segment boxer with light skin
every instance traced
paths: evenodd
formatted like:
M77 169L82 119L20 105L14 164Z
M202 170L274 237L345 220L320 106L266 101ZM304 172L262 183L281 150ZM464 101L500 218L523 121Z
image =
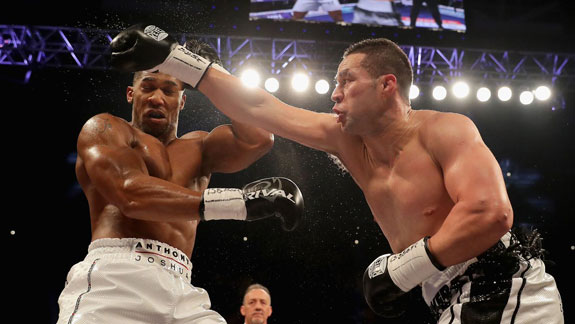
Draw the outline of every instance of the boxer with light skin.
M211 132L191 131L178 138L177 131L179 116L186 102L183 83L174 76L159 72L136 72L132 84L126 88L126 100L132 107L132 118L130 122L107 113L98 114L87 121L79 134L77 146L76 176L88 200L92 230L92 239L86 258L70 270L66 285L59 298L60 313L58 323L165 323L168 318L170 323L225 323L224 319L210 308L210 300L205 290L191 285L192 254L199 222L203 220L241 220L250 221L272 217L279 217L285 230L292 230L297 226L303 210L301 193L294 183L284 178L269 178L250 183L241 189L229 188L207 188L213 173L232 173L245 169L269 151L273 144L273 135L265 130L234 121L230 124L217 126ZM217 61L217 54L208 44L189 41L188 48Z
M246 91L237 78L211 67L209 62L192 53L186 53L172 39L154 39L143 28L133 27L121 32L112 43L112 63L116 68L126 70L133 68L168 71L206 95L219 110L233 119L266 129L274 134L338 157L363 192L376 222L388 241L393 254L385 254L375 259L365 271L363 285L365 300L372 310L382 316L391 317L401 316L409 306L407 296L414 287L421 285L424 299L439 323L563 323L561 299L553 277L546 273L538 234L511 231L514 216L500 167L471 119L461 114L412 109L409 94L413 74L409 59L399 46L387 39L370 39L350 45L344 54L336 75L337 85L332 94L333 114L315 112L286 104L262 89Z

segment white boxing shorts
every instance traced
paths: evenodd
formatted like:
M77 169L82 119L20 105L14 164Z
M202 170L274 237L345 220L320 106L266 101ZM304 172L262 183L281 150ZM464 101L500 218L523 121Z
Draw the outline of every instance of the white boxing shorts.
M422 283L423 298L440 324L464 324L473 323L492 324L497 323L514 324L563 324L564 320L561 298L553 277L545 272L545 266L542 260L530 251L535 244L523 244L510 231L493 247L478 257L463 263L449 267Z
M89 324L116 323L128 324L145 323L173 323L177 324L190 323L200 324L209 323L226 323L224 318L210 308L210 298L204 289L195 287L190 283L192 265L188 257L179 250L159 241L143 239L126 238L124 239L98 239L90 244L86 258L72 267L68 274L66 284L58 300L60 310L57 324Z
M341 10L341 6L338 0L297 0L292 9L292 11L297 12L303 12L316 11L321 7L324 11L328 12L337 11Z

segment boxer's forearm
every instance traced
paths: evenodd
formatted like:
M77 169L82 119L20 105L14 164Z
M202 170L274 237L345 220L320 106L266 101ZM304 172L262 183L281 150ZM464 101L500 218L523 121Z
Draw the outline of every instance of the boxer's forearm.
M200 220L199 208L201 200L201 193L191 190L161 179L144 175L141 175L125 180L122 189L122 198L118 204L121 211L127 217L141 220L169 222L174 221L181 221Z
M261 128L251 126L247 124L232 120L232 128L234 136L240 141L246 144L251 146L271 148L273 144L274 140L274 136L269 132Z
M474 203L470 202L460 201L454 206L441 227L429 240L428 245L431 252L442 266L449 266L463 262L478 256L496 243L510 228L513 213L510 206L502 202L480 202Z

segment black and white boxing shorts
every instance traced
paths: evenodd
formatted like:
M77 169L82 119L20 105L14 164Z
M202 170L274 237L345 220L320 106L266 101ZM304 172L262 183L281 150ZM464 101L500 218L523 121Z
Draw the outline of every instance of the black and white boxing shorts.
M535 232L528 234L518 233L512 231L503 236L497 244L476 258L460 264L449 267L422 283L423 298L440 324L475 323L490 324L494 323L517 324L553 324L564 323L562 304L560 295L553 277L545 272L545 266L541 258L543 251L540 246L540 236Z

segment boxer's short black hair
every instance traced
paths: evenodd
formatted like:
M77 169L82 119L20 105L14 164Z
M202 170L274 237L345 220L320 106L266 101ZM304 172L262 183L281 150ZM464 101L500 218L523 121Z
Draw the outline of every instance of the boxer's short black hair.
M408 57L402 49L397 44L390 40L385 38L379 38L377 39L367 39L350 45L344 52L343 57L344 58L351 54L360 53L366 54L365 58L361 61L361 66L367 70L374 79L385 74L393 74L397 79L400 95L409 102L409 93L411 85L413 81L413 72L411 64Z

